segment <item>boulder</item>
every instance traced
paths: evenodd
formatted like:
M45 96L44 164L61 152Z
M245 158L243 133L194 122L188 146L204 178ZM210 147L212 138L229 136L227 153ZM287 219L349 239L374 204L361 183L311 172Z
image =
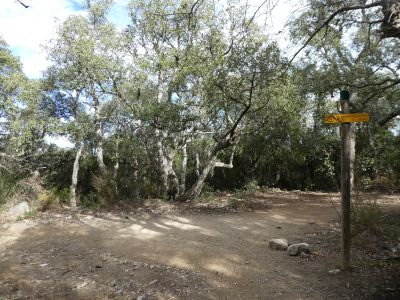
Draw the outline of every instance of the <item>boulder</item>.
M287 250L289 255L291 256L295 256L299 255L303 252L307 254L311 253L310 252L310 248L309 244L305 243L296 243L298 244L293 244L288 247Z
M271 249L276 250L286 250L288 247L288 242L287 240L283 238L278 238L280 239L271 239L269 242L269 246L270 244Z
M8 209L6 215L11 218L16 218L20 216L22 216L26 213L29 212L30 208L28 202L24 201L16 205L15 205Z

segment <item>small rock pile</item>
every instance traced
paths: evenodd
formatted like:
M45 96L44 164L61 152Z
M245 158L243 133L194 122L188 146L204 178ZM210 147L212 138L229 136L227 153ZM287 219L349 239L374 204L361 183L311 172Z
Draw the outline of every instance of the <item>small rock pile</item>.
M280 238L276 239L271 239L269 242L270 248L274 250L279 250L283 251L287 250L289 256L297 256L299 255L305 257L309 257L311 253L310 247L309 244L305 243L299 243L289 244L288 240L287 240L283 238Z

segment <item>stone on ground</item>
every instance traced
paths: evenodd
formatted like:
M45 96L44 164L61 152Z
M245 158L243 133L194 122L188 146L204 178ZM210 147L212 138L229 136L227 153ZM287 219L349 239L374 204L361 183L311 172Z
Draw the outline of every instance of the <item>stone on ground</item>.
M288 242L287 240L283 238L278 238L280 239L271 239L269 242L269 246L270 244L271 249L276 250L286 250L288 247Z
M11 218L15 218L21 216L22 216L30 210L30 208L28 202L24 201L10 208L9 208L6 214L7 216Z
M290 256L296 256L303 252L309 254L310 252L310 248L309 244L305 243L296 243L298 244L293 244L288 247L287 249Z

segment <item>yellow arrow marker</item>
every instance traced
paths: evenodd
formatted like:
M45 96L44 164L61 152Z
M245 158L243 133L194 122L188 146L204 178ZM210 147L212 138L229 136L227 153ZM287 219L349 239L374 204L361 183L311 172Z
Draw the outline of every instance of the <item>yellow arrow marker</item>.
M368 122L369 120L369 113L361 113L357 114L330 114L324 115L324 123L328 124L339 123L358 122Z

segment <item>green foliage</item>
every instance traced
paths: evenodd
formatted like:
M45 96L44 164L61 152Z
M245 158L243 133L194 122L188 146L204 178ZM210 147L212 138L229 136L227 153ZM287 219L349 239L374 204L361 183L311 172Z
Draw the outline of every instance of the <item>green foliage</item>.
M38 209L41 211L45 211L53 207L59 206L63 204L67 204L69 201L70 196L70 192L68 188L65 188L60 190L56 188L53 188L53 189L49 191L45 191L40 194L39 195L38 199L39 201L39 205Z
M83 207L91 209L96 209L100 208L100 205L95 193L94 192L90 192L81 196L79 199L79 204Z
M376 200L361 200L356 198L356 199L352 201L351 214L352 212L351 219L352 223L354 227L354 234L356 234L365 231L373 232L377 232L380 218L382 214L382 212Z
M384 128L369 126L359 130L356 144L357 150L356 173L356 178L358 178L357 186L363 190L392 191L396 191L400 182L400 136Z
M54 189L53 192L57 198L58 199L58 203L63 204L67 204L69 201L70 194L70 190L69 188L65 188L60 190L58 189Z
M115 181L114 180L113 175L110 171L105 173L97 176L95 174L92 179L92 183L95 191L96 191L96 197L101 205L104 206L110 206L118 201L116 191Z
M249 181L246 185L245 183L244 190L247 192L251 192L249 193L256 192L259 188L258 182L256 180L253 180Z
M371 111L371 125L359 125L357 129L357 151L356 174L357 186L363 189L396 189L400 183L400 143L396 120L387 123L385 128L378 128L376 123L398 107L400 93L392 66L398 58L399 41L379 41L374 35L370 38L366 24L375 16L369 11L365 11L363 22L354 27L350 21L361 16L361 11L344 12L311 41L301 60L286 71L287 64L278 47L248 14L248 8L238 3L187 0L171 1L156 1L135 0L129 3L130 25L120 31L107 18L113 1L99 0L86 5L86 14L71 16L58 27L56 38L46 47L52 63L42 80L29 80L24 76L18 58L14 57L4 41L0 40L0 145L2 172L0 176L0 205L9 194L16 177L27 176L33 171L40 170L45 187L50 191L40 196L43 207L67 202L76 150L59 149L44 142L44 136L62 135L77 145L84 144L85 149L81 157L77 190L81 205L91 207L114 205L118 199L130 202L140 197L159 197L164 171L161 162L166 161L169 175L180 179L186 168L182 167L184 148L188 153L186 187L194 186L213 151L225 139L228 146L217 150L217 162L226 163L233 157L233 168L214 168L207 179L203 193L211 198L216 190L240 190L255 191L258 185L286 189L317 190L338 190L340 145L337 127L322 125L322 114L336 112L336 103L332 98L339 89L346 87L352 90L353 111ZM305 41L315 26L344 3L340 2L308 0L309 8L292 22L292 41ZM106 170L100 170L96 159L101 143ZM201 163L197 171L196 155ZM232 144L236 147L232 156Z
M0 207L5 204L9 197L12 193L13 192L13 188L16 182L16 179L7 172L4 172L0 171Z

